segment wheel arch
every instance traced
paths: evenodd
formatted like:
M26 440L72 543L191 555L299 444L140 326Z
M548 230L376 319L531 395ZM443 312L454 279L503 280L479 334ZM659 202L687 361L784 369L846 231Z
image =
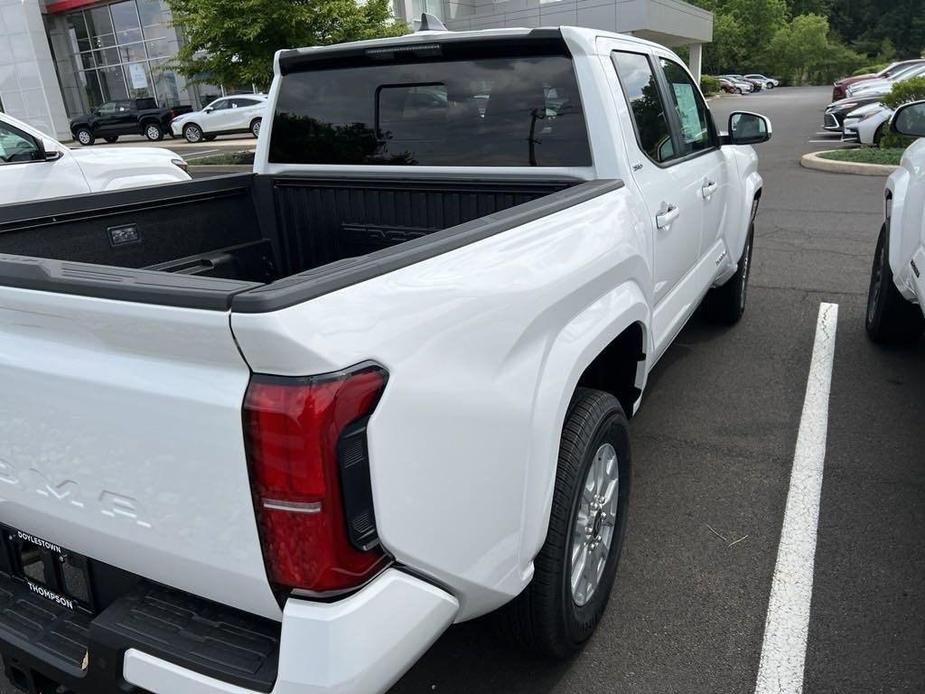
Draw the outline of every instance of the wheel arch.
M653 350L651 330L650 301L638 282L630 280L608 292L563 327L550 348L541 373L534 407L533 436L534 463L528 469L524 487L520 564L523 572L522 581L525 586L532 577L532 561L543 545L549 527L561 434L575 390L579 387L595 388L614 394L630 418L637 408L645 384Z

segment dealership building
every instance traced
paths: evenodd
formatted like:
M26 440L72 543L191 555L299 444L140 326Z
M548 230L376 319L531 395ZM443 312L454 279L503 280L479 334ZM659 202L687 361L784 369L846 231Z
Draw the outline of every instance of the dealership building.
M162 107L186 103L199 107L223 94L221 86L189 82L167 65L183 41L181 28L173 26L166 0L0 0L0 109L58 138L69 139L68 119L108 100L135 97L154 97ZM689 46L692 70L699 74L702 45L712 39L713 14L677 0L393 0L395 16L413 26L423 11L435 14L452 30L563 25L576 25L634 34L670 46Z

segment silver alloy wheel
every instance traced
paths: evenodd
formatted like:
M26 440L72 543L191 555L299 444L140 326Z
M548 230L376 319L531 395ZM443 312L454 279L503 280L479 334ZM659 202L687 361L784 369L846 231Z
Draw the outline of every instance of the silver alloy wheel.
M91 139L91 136L89 132L85 130L80 130L77 135L78 141L83 145L88 145Z
M194 125L188 125L184 131L184 135L187 140L192 143L199 142L202 138L202 133L198 126Z
M155 125L149 125L146 132L146 135L149 140L156 141L160 137L161 133L160 129Z
M603 443L596 452L590 466L582 490L572 536L570 585L574 602L580 607L586 605L599 586L610 553L615 531L617 511L619 499L619 465L616 451L610 443Z
M254 122L251 129L253 136L259 138L259 135L261 127L261 121L259 120Z

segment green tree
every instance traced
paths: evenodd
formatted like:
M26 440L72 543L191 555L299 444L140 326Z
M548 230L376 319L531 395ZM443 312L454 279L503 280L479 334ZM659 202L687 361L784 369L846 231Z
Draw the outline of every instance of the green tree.
M814 14L805 14L796 17L776 32L769 45L767 55L773 71L795 84L827 82L856 68L864 61L864 57L851 50L830 35L827 17Z
M788 17L788 10L785 0L725 0L721 12L730 14L738 20L741 28L744 45L748 47L749 58L742 69L759 69L765 52L776 32L785 25Z
M743 63L747 62L748 50L742 25L734 15L719 12L714 15L713 41L705 46L703 64L705 70L713 74L720 74L737 71Z
M265 89L271 81L273 56L280 49L312 46L401 34L406 28L392 19L389 0L369 0L362 4L352 0L193 0L167 0L176 24L181 28L185 40L174 63L180 72L190 78L230 85L255 85Z

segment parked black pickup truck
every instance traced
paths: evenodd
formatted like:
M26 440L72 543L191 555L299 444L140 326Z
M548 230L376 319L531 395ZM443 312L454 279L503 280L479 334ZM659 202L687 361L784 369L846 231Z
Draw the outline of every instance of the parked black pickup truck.
M109 101L87 113L71 120L70 126L73 137L82 145L88 146L94 144L97 137L103 138L106 142L113 143L122 135L145 135L150 141L161 141L166 133L170 132L169 125L172 120L181 114L190 112L193 108L189 105L166 108L159 108L155 100L151 97Z

